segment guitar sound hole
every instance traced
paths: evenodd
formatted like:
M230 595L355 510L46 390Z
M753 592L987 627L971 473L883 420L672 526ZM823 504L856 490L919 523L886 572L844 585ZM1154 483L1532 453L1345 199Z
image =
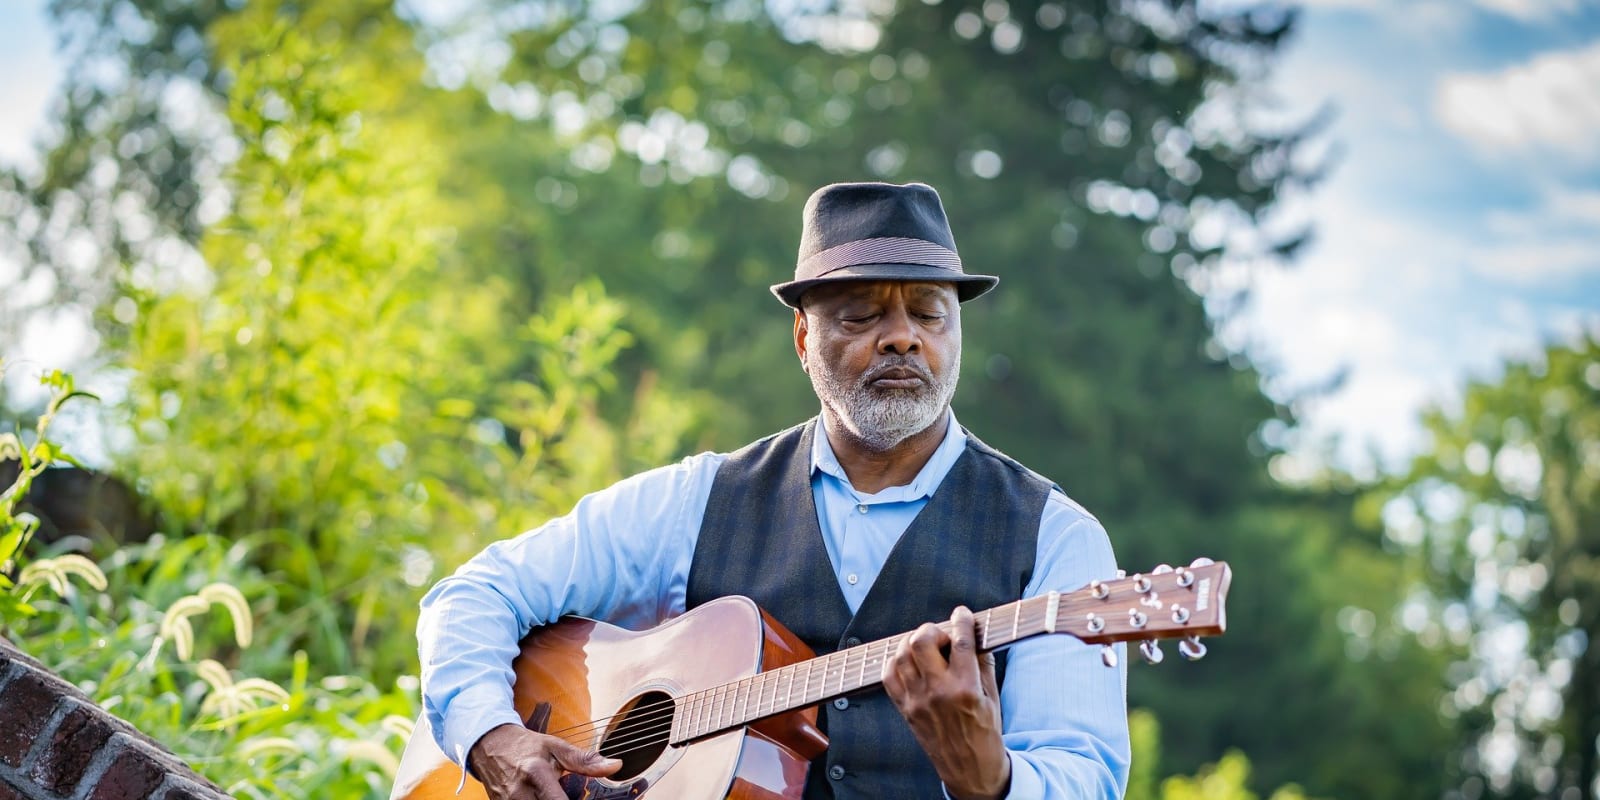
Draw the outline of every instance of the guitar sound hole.
M667 747L675 707L669 694L657 691L644 693L624 706L613 719L606 735L600 744L599 751L604 756L620 759L623 763L621 768L608 779L621 782L630 780L646 771L661 755Z

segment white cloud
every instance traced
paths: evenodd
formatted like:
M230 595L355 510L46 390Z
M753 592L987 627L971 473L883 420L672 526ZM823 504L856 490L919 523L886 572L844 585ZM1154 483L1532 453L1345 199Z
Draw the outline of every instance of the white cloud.
M1577 11L1579 7L1579 0L1474 0L1481 8L1527 23L1545 21Z
M1463 255L1479 275L1526 286L1549 285L1587 275L1600 274L1600 191L1548 183L1541 189L1539 202L1533 208L1513 210L1497 209L1486 213L1479 244Z
M1528 240L1491 245L1472 254L1469 260L1475 271L1484 276L1531 287L1545 285L1592 273L1600 273L1600 242L1571 239L1564 241L1548 241Z
M1435 86L1433 114L1445 128L1491 155L1511 151L1551 151L1561 155L1586 159L1600 159L1600 61L1600 42L1580 49L1544 53L1527 62L1491 74L1445 74Z

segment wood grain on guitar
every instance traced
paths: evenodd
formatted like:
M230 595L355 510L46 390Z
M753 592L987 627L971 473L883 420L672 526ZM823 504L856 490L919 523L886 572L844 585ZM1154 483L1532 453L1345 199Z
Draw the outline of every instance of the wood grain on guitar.
M589 619L568 618L529 633L515 662L514 704L527 726L623 761L622 769L606 779L567 775L562 782L570 800L605 800L648 797L654 800L800 800L809 762L825 750L828 739L816 728L817 703L878 686L883 665L907 633L863 644L820 657L746 597L727 597L708 603L648 631L633 632ZM1150 573L1097 582L1071 593L1054 592L975 613L979 651L997 650L1028 637L1060 633L1105 646L1101 656L1109 667L1115 664L1114 642L1139 640L1146 661L1161 661L1156 639L1179 638L1179 652L1192 660L1205 654L1198 638L1224 633L1226 595L1231 574L1227 564L1200 558L1185 568L1158 567ZM458 796L461 772L436 745L425 717L419 721L404 753L390 800L437 800L486 797L482 786L469 777Z

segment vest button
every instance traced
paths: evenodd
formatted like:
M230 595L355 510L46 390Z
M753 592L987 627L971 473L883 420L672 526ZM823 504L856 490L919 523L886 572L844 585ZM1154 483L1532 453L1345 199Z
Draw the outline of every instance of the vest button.
M846 647L854 647L859 645L862 643L859 638L853 636L846 638L845 643Z
M846 710L849 706L849 700L843 697L841 697L834 700L833 703L834 707L839 710Z
M828 773L829 778L836 781L844 779L845 773L845 769L839 765L834 765L829 768Z

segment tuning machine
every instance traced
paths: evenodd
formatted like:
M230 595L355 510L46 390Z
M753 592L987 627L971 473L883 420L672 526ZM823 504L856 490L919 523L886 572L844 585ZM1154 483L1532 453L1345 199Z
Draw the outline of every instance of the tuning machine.
M1116 667L1118 663L1118 656L1113 644L1106 644L1101 647L1101 660L1106 667Z
M1164 654L1156 640L1152 639L1140 642L1139 649L1141 654L1147 663L1154 665L1160 664L1164 659Z
M1178 648L1181 655L1186 659L1192 661L1196 661L1204 657L1207 652L1206 646L1201 643L1199 637L1191 635L1182 638L1179 643Z

